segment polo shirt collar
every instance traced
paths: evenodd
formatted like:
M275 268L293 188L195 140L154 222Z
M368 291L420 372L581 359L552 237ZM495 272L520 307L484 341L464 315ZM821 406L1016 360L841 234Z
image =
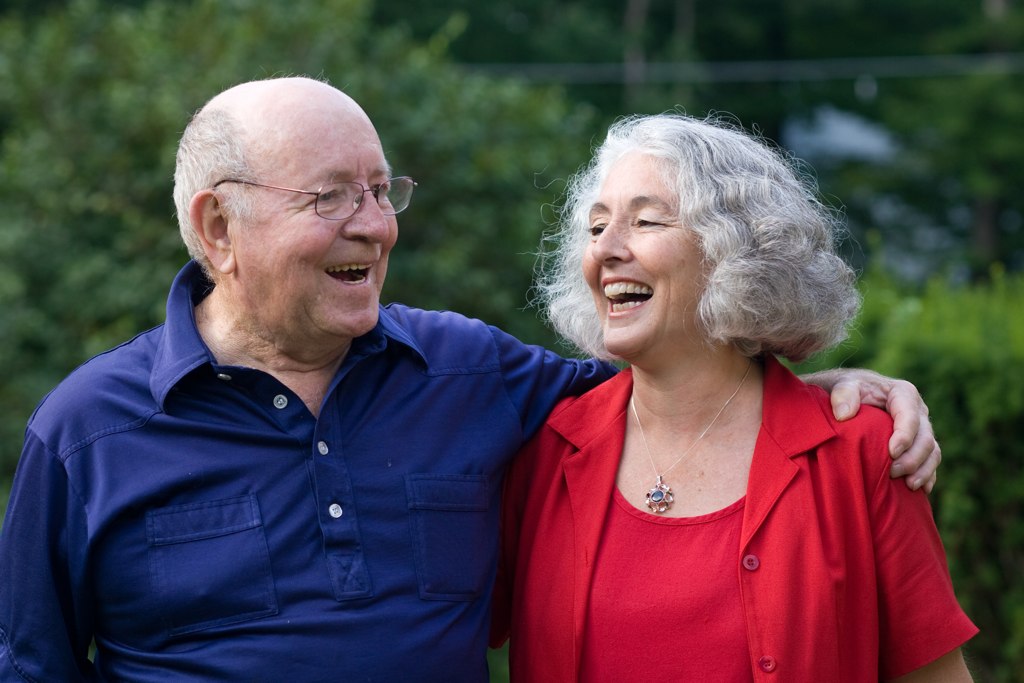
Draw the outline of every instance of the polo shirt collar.
M167 395L181 380L198 368L215 364L215 359L201 337L195 319L194 308L214 287L197 262L190 260L179 272L171 285L166 306L166 323L157 330L159 335L150 378L150 388L153 398L162 409ZM353 341L349 354L364 356L384 352L391 340L408 349L425 365L427 356L411 334L397 321L393 319L384 307L380 307L378 321L374 329Z

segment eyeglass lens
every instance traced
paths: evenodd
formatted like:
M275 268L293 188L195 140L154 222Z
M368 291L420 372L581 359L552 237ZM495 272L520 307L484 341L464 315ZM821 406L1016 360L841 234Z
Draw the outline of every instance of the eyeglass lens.
M321 188L316 201L316 211L321 217L329 219L344 219L354 214L361 204L366 193L373 194L384 215L395 215L409 206L415 183L411 178L399 177L371 188L365 188L356 182L338 182Z

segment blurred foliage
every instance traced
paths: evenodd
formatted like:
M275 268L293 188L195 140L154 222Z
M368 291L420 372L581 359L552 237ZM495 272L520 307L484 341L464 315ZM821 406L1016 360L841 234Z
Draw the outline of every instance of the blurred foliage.
M816 133L824 111L840 111L856 128L827 129L828 141L796 152L817 167L823 191L844 206L856 240L873 228L884 232L886 266L916 279L942 269L959 279L983 279L994 261L1014 270L1024 270L1024 195L1017 190L1024 182L1024 138L1017 133L1024 115L1024 76L1019 65L1024 38L1024 3L1001 0L738 0L706 4L693 0L525 0L481 3L474 0L446 0L424 7L420 0L392 0L374 5L375 21L408 25L414 36L428 36L454 12L466 28L452 40L451 53L457 61L482 68L569 64L617 66L629 63L636 78L578 76L565 86L571 98L596 104L604 123L625 112L654 113L677 108L699 116L711 111L728 112L744 125L788 147L793 127ZM672 63L704 68L700 78L672 82L644 77L650 65ZM992 57L988 70L966 73L952 56ZM747 66L765 66L744 72L714 73L710 66ZM891 73L887 67L913 58L927 59ZM885 150L872 154L867 150L881 139ZM851 249L850 257L863 266L861 252Z
M138 8L108 6L96 0L75 0L59 11L25 19L12 15L0 21L0 246L0 364L11 369L0 385L0 469L9 474L18 456L24 425L32 406L76 364L161 321L167 288L186 257L178 235L171 196L175 144L191 113L217 92L238 82L275 75L302 74L323 77L356 97L375 122L395 171L419 179L414 205L400 217L400 240L391 262L385 298L423 307L450 308L485 319L534 342L550 339L535 315L523 311L542 224L541 205L554 200L560 179L585 157L593 116L588 107L570 105L558 89L539 89L463 73L446 59L448 37L443 28L429 41L415 44L401 30L369 26L369 5L362 0L332 0L284 5L247 0L147 3Z
M988 285L954 288L935 278L918 297L902 297L881 324L876 340L878 352L872 366L884 373L909 379L920 388L930 407L944 455L937 493L933 497L936 519L944 540L960 602L983 631L967 648L976 680L1016 682L1024 668L1024 588L1019 579L1024 573L1024 442L1021 438L1024 411L1024 276L1008 277L996 268Z
M962 279L986 279L993 263L1001 263L1013 270L1024 270L1024 196L1018 191L1024 182L1024 138L1018 134L1024 115L1024 76L1020 70L1005 72L998 69L1002 52L1019 53L1024 43L1024 7L1019 3L984 3L1004 10L981 13L981 3L961 3L962 17L921 37L921 49L924 54L990 56L991 71L953 79L934 75L897 82L878 82L878 92L859 109L891 137L892 153L882 161L846 161L835 176L836 191L847 198L850 217L855 224L881 227L885 234L890 270L905 270L906 261L918 261L918 272L926 274L955 265L950 275Z

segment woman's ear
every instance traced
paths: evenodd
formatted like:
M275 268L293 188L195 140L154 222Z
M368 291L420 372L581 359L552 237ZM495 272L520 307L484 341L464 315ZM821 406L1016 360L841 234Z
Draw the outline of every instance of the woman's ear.
M199 239L212 268L223 274L231 273L236 266L228 225L228 220L224 213L222 205L214 190L206 189L195 194L190 202L189 213L191 224Z

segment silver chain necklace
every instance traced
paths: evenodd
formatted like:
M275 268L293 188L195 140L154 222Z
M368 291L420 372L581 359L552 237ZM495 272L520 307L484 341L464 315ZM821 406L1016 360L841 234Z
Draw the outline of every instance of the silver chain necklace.
M657 514L663 513L670 509L674 501L673 495L670 487L664 483L663 476L677 466L707 434L741 389L754 362L750 361L740 382L722 407L701 433L679 457L669 467L659 474L651 453L641 422L636 409L634 397L630 397L630 406L637 424L643 444L656 477L655 486L646 493L646 505L653 512Z

